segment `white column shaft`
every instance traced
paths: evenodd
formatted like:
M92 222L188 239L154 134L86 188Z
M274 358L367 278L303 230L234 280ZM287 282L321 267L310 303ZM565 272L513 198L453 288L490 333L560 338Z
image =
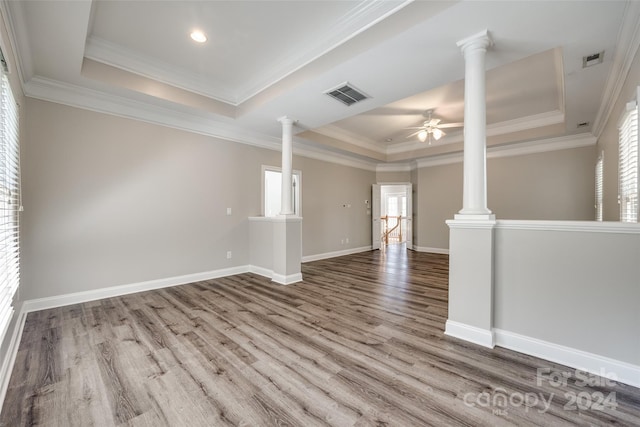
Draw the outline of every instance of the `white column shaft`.
M479 35L458 43L461 47L465 58L465 97L464 120L464 154L463 207L459 214L488 215L492 213L487 207L486 162L486 82L485 59L487 47L491 45L491 41L487 33L483 32Z
M282 162L281 166L282 172L281 203L281 215L290 215L294 214L292 200L292 134L293 120L287 117L284 117L278 120L282 123Z

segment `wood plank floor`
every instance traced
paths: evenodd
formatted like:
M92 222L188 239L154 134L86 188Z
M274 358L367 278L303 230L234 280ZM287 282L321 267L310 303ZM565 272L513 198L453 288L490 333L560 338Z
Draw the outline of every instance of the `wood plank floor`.
M490 350L442 335L447 314L448 256L404 251L399 245L387 249L303 264L304 282L284 287L252 273L43 311L29 314L0 418L0 426L298 426L547 425L640 425L640 390L623 384L582 386L573 377L561 384L562 373L576 373L569 368L500 348ZM537 368L548 369L545 376L537 375Z

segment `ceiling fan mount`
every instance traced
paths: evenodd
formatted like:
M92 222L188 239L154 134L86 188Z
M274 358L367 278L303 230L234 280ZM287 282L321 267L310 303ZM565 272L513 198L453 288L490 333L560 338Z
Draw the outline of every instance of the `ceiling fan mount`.
M431 145L432 140L438 140L447 134L441 128L451 128L463 126L463 123L453 123L441 124L441 119L433 117L434 109L430 109L423 112L423 117L425 117L425 121L423 122L422 126L409 128L407 129L418 129L418 130L406 137L410 138L417 135L419 140L422 142L428 141L428 144Z

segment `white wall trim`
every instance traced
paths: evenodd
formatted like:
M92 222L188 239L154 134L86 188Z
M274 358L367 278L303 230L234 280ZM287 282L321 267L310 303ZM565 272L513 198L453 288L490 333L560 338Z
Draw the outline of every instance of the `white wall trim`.
M303 281L302 273L297 273L289 275L283 275L275 273L273 273L272 276L272 281L279 284L284 285L288 285Z
M198 115L149 103L126 98L116 95L34 75L24 86L26 96L38 99L111 115L132 119L204 135L278 151L281 150L281 143L279 138L251 132L232 123L225 123L221 121L212 121L210 117Z
M142 282L73 293L28 300L24 302L23 309L26 313L80 303L98 300L105 298L115 297L133 293L175 286L239 274L245 273L250 271L250 267L245 265L223 269L204 272Z
M27 314L21 306L18 311L18 318L11 336L11 340L1 367L0 370L0 411L3 406L12 372L24 328Z
M640 366L635 365L576 349L525 336L515 333L499 329L494 329L495 345L516 351L581 370L600 376L604 373L615 374L616 381L631 385L635 387L640 387Z
M249 272L252 273L271 279L273 276L273 271L269 269L262 267L253 265L249 265Z
M516 156L549 152L561 150L578 148L595 145L597 140L591 133L584 133L583 134L573 135L530 141L519 142L510 144L491 146L487 147L487 159L495 158ZM459 163L463 161L463 156L462 152L451 153L415 160L416 168L423 168L451 164Z
M276 151L281 151L281 139L252 132L236 125L217 121L212 121L211 118L167 108L149 103L128 99L115 95L41 77L35 76L27 83L23 85L25 95L29 97L91 111L140 121L239 143ZM376 170L376 163L358 159L346 155L308 146L301 146L299 138L295 138L294 154L300 156L356 168L372 171Z
M293 153L300 156L323 161L335 164L363 169L369 171L375 172L377 163L374 161L370 161L362 159L358 159L350 155L331 150L327 148L308 145L304 145L306 140L294 136L294 140ZM280 150L280 145L277 149Z
M599 138L604 130L605 126L609 119L615 106L616 102L619 98L630 68L637 52L640 46L640 3L633 1L628 1L625 7L625 11L622 25L619 32L612 67L607 79L603 94L596 117L593 124L592 131L595 136Z
M201 74L193 73L159 60L144 55L138 51L134 51L123 46L95 36L88 36L86 43L85 54L86 58L148 78L167 83L172 86L236 107L238 106L237 97L227 88L221 85L214 85L212 81L208 80Z
M371 246L364 246L362 247L354 248L337 251L330 252L319 254L304 256L302 258L303 263L315 261L337 257L359 253L373 250Z
M488 137L507 134L547 126L563 123L565 119L564 112L557 110L553 110L537 114L496 123L486 125L486 133ZM420 148L425 148L424 143L413 141L408 141L388 146L386 153L387 155L403 153L413 151ZM438 142L437 146L446 145L463 142L463 132L459 131L451 134L442 140Z
M441 248L427 247L423 247L415 245L414 244L413 249L414 250L418 252L422 252L440 254L449 254L449 249Z
M487 158L495 158L515 156L548 152L561 150L578 148L595 145L597 141L596 137L589 133L584 133L577 135L570 135L542 140L530 141L500 146L492 146L487 149Z
M445 335L471 342L489 348L493 348L495 344L493 331L479 328L473 326L450 320L447 320L445 327Z
M410 172L414 168L411 164L407 163L386 163L384 164L378 164L376 167L376 172L382 172L380 173L389 172Z
M500 229L521 230L552 231L581 232L606 233L629 234L640 234L640 223L633 223L589 221L555 221L533 220L497 220L496 228Z
M447 220L445 221L450 229L490 229L495 228L497 221L492 219L457 219Z

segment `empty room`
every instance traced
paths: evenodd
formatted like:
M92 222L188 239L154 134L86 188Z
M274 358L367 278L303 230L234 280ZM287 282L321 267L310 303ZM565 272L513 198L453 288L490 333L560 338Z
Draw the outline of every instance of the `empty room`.
M323 0L253 1L7 0L0 2L0 192L2 196L0 282L0 426L354 426L640 425L640 226L638 222L638 103L640 96L640 1L527 1Z

